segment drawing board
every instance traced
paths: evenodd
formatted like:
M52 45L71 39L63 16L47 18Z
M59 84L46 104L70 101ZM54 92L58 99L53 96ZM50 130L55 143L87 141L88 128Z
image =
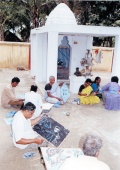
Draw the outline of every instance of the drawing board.
M64 139L65 139L69 132L69 130L65 128L60 124L56 121L52 119L52 118L45 114L40 120L38 124L35 125L33 129L44 138L49 142L55 146L58 147Z

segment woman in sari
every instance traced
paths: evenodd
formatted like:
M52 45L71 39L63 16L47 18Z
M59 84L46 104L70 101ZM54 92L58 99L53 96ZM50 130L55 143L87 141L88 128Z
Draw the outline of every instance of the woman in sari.
M102 91L100 90L100 86L101 78L100 77L96 77L92 84L91 85L91 86L93 90L94 93L95 91L96 95L97 96L99 96L97 97L102 98Z
M86 79L86 80L84 84L80 86L78 94L78 98L79 98L81 103L84 104L95 104L100 102L100 101L99 97L97 97L95 92L92 93L93 90L91 86L90 86L92 82L91 79Z

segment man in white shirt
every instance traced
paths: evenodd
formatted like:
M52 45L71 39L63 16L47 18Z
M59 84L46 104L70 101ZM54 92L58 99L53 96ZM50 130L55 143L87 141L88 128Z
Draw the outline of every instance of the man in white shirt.
M33 103L36 107L35 111L32 117L30 118L33 119L39 116L42 111L42 107L43 103L41 97L41 95L37 93L37 91L38 87L35 85L31 85L30 92L26 93L25 94L25 99L24 103L25 105L28 101L29 102Z
M12 126L13 138L13 142L15 146L21 149L25 149L29 144L33 144L33 143L37 144L41 144L43 143L43 139L38 138L38 134L32 129L32 126L38 123L38 122L42 116L40 114L37 118L33 119L30 119L32 116L34 112L36 107L35 106L35 105L30 102L26 103L23 107L22 110L18 111L15 115L13 119Z
M83 153L86 155L83 155L78 158L70 158L66 159L66 160L60 168L59 170L74 170L72 169L79 170L110 170L110 169L107 164L103 163L105 162L100 161L97 159L100 151L100 149L102 146L102 140L97 136L90 135L86 137L84 142L83 145Z
M21 106L23 103L23 99L20 99L15 96L15 87L19 84L20 80L18 77L14 77L11 81L11 84L7 85L4 89L2 93L1 99L1 103L3 107L8 108L11 106L15 106L16 105Z

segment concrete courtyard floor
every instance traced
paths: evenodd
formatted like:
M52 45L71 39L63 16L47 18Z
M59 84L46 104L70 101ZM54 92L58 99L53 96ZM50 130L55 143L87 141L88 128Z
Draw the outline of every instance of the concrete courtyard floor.
M78 143L80 138L85 134L97 134L102 138L103 142L103 146L100 153L99 158L100 160L105 162L109 165L111 170L120 170L120 111L109 111L105 110L102 102L96 105L78 105L72 104L72 101L78 96L72 93L70 98L67 103L59 108L52 108L50 112L48 113L53 119L57 121L61 124L66 128L70 130L70 132L66 139L62 143L59 147L73 148L78 147ZM5 116L6 118L6 113L10 111L10 109L3 109L0 105L0 169L5 170L9 169L10 170L42 170L44 169L40 161L40 157L37 149L32 149L35 153L35 157L28 159L23 159L23 154L28 151L32 151L30 149L20 150L13 145L11 135L11 126L7 126L4 121ZM31 85L35 83L33 79L31 79L29 71L19 71L8 69L0 69L0 96L3 89L6 85L10 83L11 79L17 75L21 81L19 85L16 89L16 93L24 93L28 91ZM101 85L105 84L106 82L110 81L110 74L100 73L94 73L92 79L96 76L101 76L102 80ZM66 116L61 113L63 111L70 111L70 117ZM39 86L41 89L43 85L39 84ZM42 94L42 90L37 92ZM12 111L16 109L11 108Z

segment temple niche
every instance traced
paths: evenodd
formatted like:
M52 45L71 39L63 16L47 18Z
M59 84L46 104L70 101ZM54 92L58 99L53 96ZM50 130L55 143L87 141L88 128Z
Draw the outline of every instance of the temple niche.
M70 59L70 47L69 43L68 38L67 36L64 36L62 40L60 45L58 47L58 54L57 69L57 79L63 79L67 80L69 79L69 75Z

